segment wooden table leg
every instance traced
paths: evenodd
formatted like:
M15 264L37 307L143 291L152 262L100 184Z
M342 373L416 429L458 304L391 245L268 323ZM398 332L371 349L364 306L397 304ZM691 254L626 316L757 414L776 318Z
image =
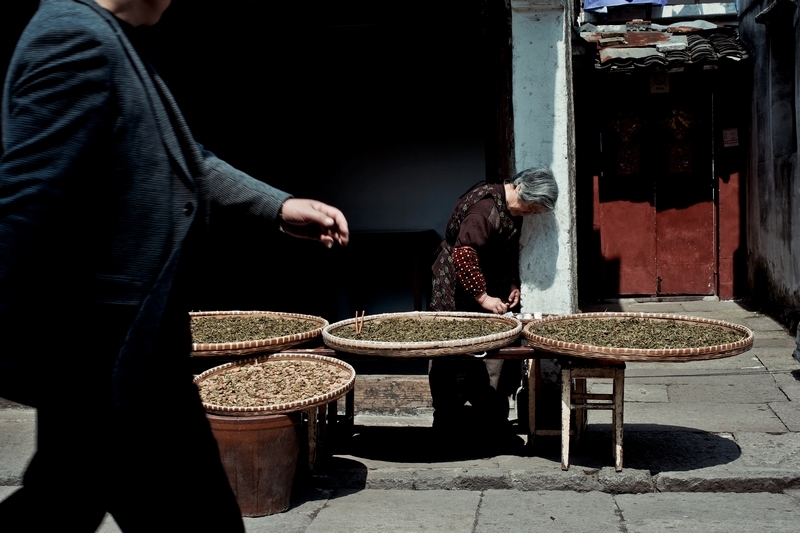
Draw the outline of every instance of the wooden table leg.
M314 472L316 462L317 446L317 408L311 408L304 411L307 417L307 432L308 452L308 456L307 458L309 471Z
M355 386L345 395L345 416L343 430L342 434L352 438L354 431L354 390Z
M575 409L575 438L574 440L576 445L579 443L586 425L586 421L588 417L588 412L584 409ZM586 378L575 378L575 394L585 394L587 391L587 382ZM577 400L576 403L586 404L586 399L581 400Z
M618 368L614 370L613 392L612 390L614 406L612 412L613 434L613 455L615 463L615 470L618 472L622 470L623 452L622 446L623 438L623 418L624 396L624 366L622 369Z
M571 389L572 385L571 370L568 368L562 370L561 374L562 378L562 384L561 415L562 419L561 428L561 448L562 470L568 470L569 466L570 427L571 409Z
M329 448L332 452L332 447L333 445L339 437L339 429L338 404L338 400L335 399L327 404L327 436L328 442L332 444Z
M536 433L536 411L537 389L537 378L540 372L539 359L528 359L527 364L528 396L528 446L532 448Z
M317 410L317 448L314 466L315 470L322 462L323 464L328 455L327 442L327 422L326 418L327 409L327 405L320 405Z

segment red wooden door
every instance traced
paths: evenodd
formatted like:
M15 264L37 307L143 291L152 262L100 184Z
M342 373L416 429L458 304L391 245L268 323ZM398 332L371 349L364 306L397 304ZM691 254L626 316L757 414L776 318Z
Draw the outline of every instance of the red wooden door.
M713 196L711 102L699 97L684 101L660 95L644 104L626 109L623 102L609 108L604 121L602 143L603 172L594 181L594 226L600 237L603 292L605 297L642 295L709 295L715 293L715 229Z

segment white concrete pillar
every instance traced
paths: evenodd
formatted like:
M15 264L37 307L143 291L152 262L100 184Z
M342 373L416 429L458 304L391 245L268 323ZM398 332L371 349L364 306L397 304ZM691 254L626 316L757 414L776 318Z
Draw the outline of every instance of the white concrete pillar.
M517 171L537 166L549 166L556 176L560 194L554 213L525 217L521 240L520 267L523 312L568 313L577 312L577 297L575 195L574 124L572 93L571 26L573 17L571 0L511 0L512 16L512 76L515 162Z

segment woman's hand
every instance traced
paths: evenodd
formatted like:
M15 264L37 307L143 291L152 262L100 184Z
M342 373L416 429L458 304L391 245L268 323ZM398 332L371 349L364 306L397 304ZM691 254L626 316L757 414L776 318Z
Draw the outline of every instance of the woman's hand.
M507 312L508 308L507 304L498 298L491 297L485 291L479 295L475 297L476 301L480 304L483 309L496 314L503 314Z
M328 248L332 247L335 242L342 246L348 245L349 233L347 222L341 211L336 208L315 200L290 198L283 203L280 213L282 231L296 237L305 238L319 241Z
M508 308L510 309L516 307L519 303L521 294L519 288L513 285L512 284L510 293L508 299Z

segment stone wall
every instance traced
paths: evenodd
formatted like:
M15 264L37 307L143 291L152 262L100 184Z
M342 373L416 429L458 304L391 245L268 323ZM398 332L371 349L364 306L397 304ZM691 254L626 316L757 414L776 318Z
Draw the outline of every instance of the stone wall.
M745 0L740 6L740 37L753 59L751 124L747 179L747 205L748 277L753 301L780 317L790 327L796 326L800 300L800 165L798 161L798 139L800 86L797 59L800 54L800 26L797 9L788 0Z

